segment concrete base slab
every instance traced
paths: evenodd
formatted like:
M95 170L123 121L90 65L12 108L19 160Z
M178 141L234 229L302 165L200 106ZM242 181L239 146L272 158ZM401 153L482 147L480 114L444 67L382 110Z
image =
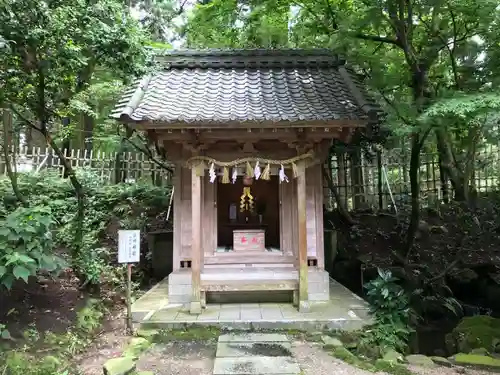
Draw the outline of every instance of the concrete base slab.
M292 357L291 344L287 336L283 334L269 333L241 333L239 334L229 334L221 335L219 338L213 374L216 375L297 375L301 373L300 368L296 360Z
M290 357L279 357L256 356L252 357L236 358L229 357L215 358L213 375L249 375L253 374L264 375L298 375L301 371L297 362Z
M219 342L217 349L217 357L238 357L261 356L263 355L272 357L287 356L291 356L291 342L249 342L245 343L237 342Z
M219 337L219 343L226 342L236 342L245 343L252 342L250 343L261 342L289 342L288 338L285 334L253 333L245 333L241 334L224 334Z

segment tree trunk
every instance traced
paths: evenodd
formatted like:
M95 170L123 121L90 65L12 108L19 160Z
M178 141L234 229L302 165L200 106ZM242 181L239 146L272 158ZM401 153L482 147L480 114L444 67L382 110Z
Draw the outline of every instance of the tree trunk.
M382 162L382 156L381 151L377 151L377 182L378 198L378 202L379 210L383 210L385 209L384 204L383 183Z
M419 180L420 160L421 144L423 144L420 138L420 134L417 130L412 136L410 160L410 168L409 172L410 178L411 208L410 222L407 230L404 253L406 264L408 262L414 242L416 233L418 229L420 218L420 185Z
M345 207L337 190L330 175L323 164L322 169L324 178L327 183L327 185L332 193L337 204L337 208L340 215L344 221L350 225L352 225L355 223L351 216Z
M449 197L448 180L445 169L443 167L443 161L440 154L438 152L438 162L439 166L440 180L442 195L443 203L448 204L450 200Z
M409 169L411 201L411 210L410 221L406 235L404 247L404 261L406 266L409 262L420 220L420 182L419 178L420 164L420 154L431 128L426 129L428 130L423 131L419 129L415 129L411 137L410 170ZM422 70L422 66L417 66L412 69L413 94L414 104L417 113L421 113L424 107L426 80L426 72Z
M346 171L345 158L345 153L340 152L336 152L337 167L338 183L338 190L339 200L345 208L348 208L347 199L347 190L348 192L347 185Z
M83 130L82 134L83 142L83 150L87 151L87 155L89 156L93 149L93 131L95 122L95 118L84 112L83 117Z
M44 127L41 131L48 143L54 151L54 152L59 158L64 167L66 173L74 189L77 200L77 212L75 218L75 232L74 245L72 252L73 262L79 256L83 240L83 227L85 212L85 194L84 189L77 177L71 164L65 156L64 153Z
M19 189L17 181L17 172L12 170L12 165L15 165L15 157L11 159L9 155L10 154L12 135L12 115L9 109L3 108L3 145L5 165L6 172L10 180L13 191L17 199L24 207L28 207L28 203L24 196Z
M451 146L446 138L445 129L440 128L435 131L438 151L441 162L441 166L444 172L444 174L451 182L454 192L454 199L457 201L467 201L467 184L464 184L463 175L455 163L452 153Z
M61 146L64 159L67 161L66 156L67 155L69 154L71 145L71 139L69 135L69 132L64 132L66 133L66 137L64 138ZM69 117L65 117L64 119L63 117L62 124L63 128L68 128L70 125L70 119ZM67 173L69 173L64 163L63 162L64 167L64 171L63 174L64 178L68 178L69 174ZM71 162L68 163L71 164Z
M364 199L364 183L362 163L361 153L361 149L357 149L350 154L351 166L351 180L353 195L353 203L354 209L358 209L363 208L365 200Z
M125 181L127 177L126 174L125 166L123 161L123 157L126 149L126 140L122 138L119 149L116 154L115 161L115 176L114 183L118 184Z

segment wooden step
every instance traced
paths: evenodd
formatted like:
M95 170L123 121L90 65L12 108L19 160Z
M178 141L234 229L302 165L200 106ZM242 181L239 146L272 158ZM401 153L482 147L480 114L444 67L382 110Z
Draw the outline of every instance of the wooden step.
M295 256L285 255L281 253L263 252L255 253L257 252L240 252L235 254L230 252L226 253L217 253L211 256L205 256L204 261L205 264L230 264L234 263L243 264L253 264L276 263L295 263Z

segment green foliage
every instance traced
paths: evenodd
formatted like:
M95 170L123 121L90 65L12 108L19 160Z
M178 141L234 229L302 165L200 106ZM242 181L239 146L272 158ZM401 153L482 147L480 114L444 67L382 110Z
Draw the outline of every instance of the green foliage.
M0 72L1 81L6 83L4 94L8 101L30 109L35 114L40 115L40 104L44 111L50 110L44 115L60 117L67 111L67 105L73 96L84 88L96 65L111 67L123 79L129 80L144 67L145 55L143 48L145 38L137 22L128 13L122 2L114 0L99 0L90 7L86 0L48 2L41 0L6 1L0 10L0 35L11 45L13 53L0 55L2 66L7 67ZM40 88L45 95L40 97Z
M291 18L290 5L287 1L251 1L244 4L235 0L215 0L202 4L198 4L189 17L187 23L182 31L187 37L187 45L192 48L281 48L290 46L288 38L288 24Z
M11 339L11 336L9 331L6 326L7 325L1 324L0 325L0 339L3 340L7 340Z
M351 353L350 351L343 347L337 347L332 351L332 355L337 358L347 363L364 370L373 371L375 370L373 365L369 362L358 357Z
M35 275L41 270L52 272L59 271L65 264L61 259L53 254L53 234L52 236L53 222L52 213L49 207L35 206L31 208L19 207L7 215L5 219L0 221L0 283L5 287L10 288L15 280L21 279L27 282L29 277Z
M442 99L428 108L420 117L421 121L428 121L441 118L447 119L454 118L463 119L469 121L476 119L480 116L490 113L500 108L500 94L493 92L487 92L485 93L466 94L460 93L455 93L454 97Z
M7 374L14 375L67 375L76 373L72 363L73 357L89 345L92 341L92 336L100 325L104 314L104 308L103 304L95 300L88 300L86 306L77 313L77 322L76 327L62 334L55 334L51 332L45 332L43 335L34 328L30 328L24 333L25 339L25 345L17 349L0 352L0 362L4 367L0 366L0 370ZM39 353L47 353L51 353L48 355L42 355Z
M407 367L402 364L397 363L393 361L386 361L382 359L378 359L375 363L375 368L377 372L382 372L394 375L410 375L415 374L407 368Z
M57 271L64 265L53 254L55 248L62 250L73 247L75 226L73 218L77 205L72 188L68 181L50 172L19 174L19 188L28 201L31 208L17 207L10 202L0 204L0 215L7 224L0 229L0 240L8 240L10 235L11 239L0 253L0 266L6 265L7 261L2 256L9 257L8 272L3 273L6 285L13 280L13 273L15 266L25 267L33 276L37 270ZM106 284L111 287L123 285L124 269L116 265L117 229L140 229L146 236L149 220L168 208L169 189L142 184L121 184L108 186L95 174L85 170L78 170L77 174L88 194L86 213L84 220L84 235L81 250L76 259L71 260L77 274L89 284ZM4 177L0 182L0 196L12 196L10 181ZM18 268L15 275L25 276L24 270ZM13 242L20 236L22 240Z
M449 351L453 353L459 352L468 353L475 349L483 348L490 352L495 353L500 352L500 319L489 316L481 315L468 317L463 318L450 334L446 335L446 341Z
M99 300L91 299L87 301L86 306L77 313L77 317L76 328L86 333L91 332L98 328L103 317L104 316L102 303Z
M374 319L374 323L365 333L360 343L360 347L377 347L381 349L382 353L389 349L393 349L400 352L404 352L407 348L409 337L413 331L410 326L412 315L412 311L409 305L409 300L403 288L397 283L398 279L392 276L391 272L378 269L378 277L365 285L367 292L367 300L370 304L370 311Z

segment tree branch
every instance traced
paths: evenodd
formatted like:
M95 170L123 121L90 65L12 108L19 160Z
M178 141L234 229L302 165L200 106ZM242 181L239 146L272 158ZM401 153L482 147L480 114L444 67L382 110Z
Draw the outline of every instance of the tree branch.
M334 184L332 179L325 166L323 164L322 169L323 175L328 187L333 194L336 202L338 210L342 217L346 220L349 225L353 225L356 223L355 222L352 217L346 209L341 201L340 197Z
M408 125L413 125L411 121L401 114L399 110L395 104L390 100L380 88L377 89L384 100L395 112L397 117L404 123ZM363 71L367 76L371 76L369 72L365 69L363 69Z
M368 35L361 33L354 33L356 34L352 34L352 36L358 39L377 42L394 45L402 49L402 45L400 41L392 38L373 35Z
M145 154L153 163L157 165L161 168L169 172L169 173L173 173L173 169L169 167L169 166L155 158L153 154L149 148L148 147L144 147L144 148L134 143L130 138L130 136L125 136L127 137L122 137L122 140L124 140L131 144L136 150ZM138 136L139 138L144 141L139 135Z
M337 23L335 14L329 0L325 0L326 6L327 6L327 10L331 20L332 27L334 30L338 30L338 23Z
M16 114L23 122L32 128L40 132L42 132L41 128L38 127L34 121L30 120L22 114L12 105L9 106L9 107L12 112Z

